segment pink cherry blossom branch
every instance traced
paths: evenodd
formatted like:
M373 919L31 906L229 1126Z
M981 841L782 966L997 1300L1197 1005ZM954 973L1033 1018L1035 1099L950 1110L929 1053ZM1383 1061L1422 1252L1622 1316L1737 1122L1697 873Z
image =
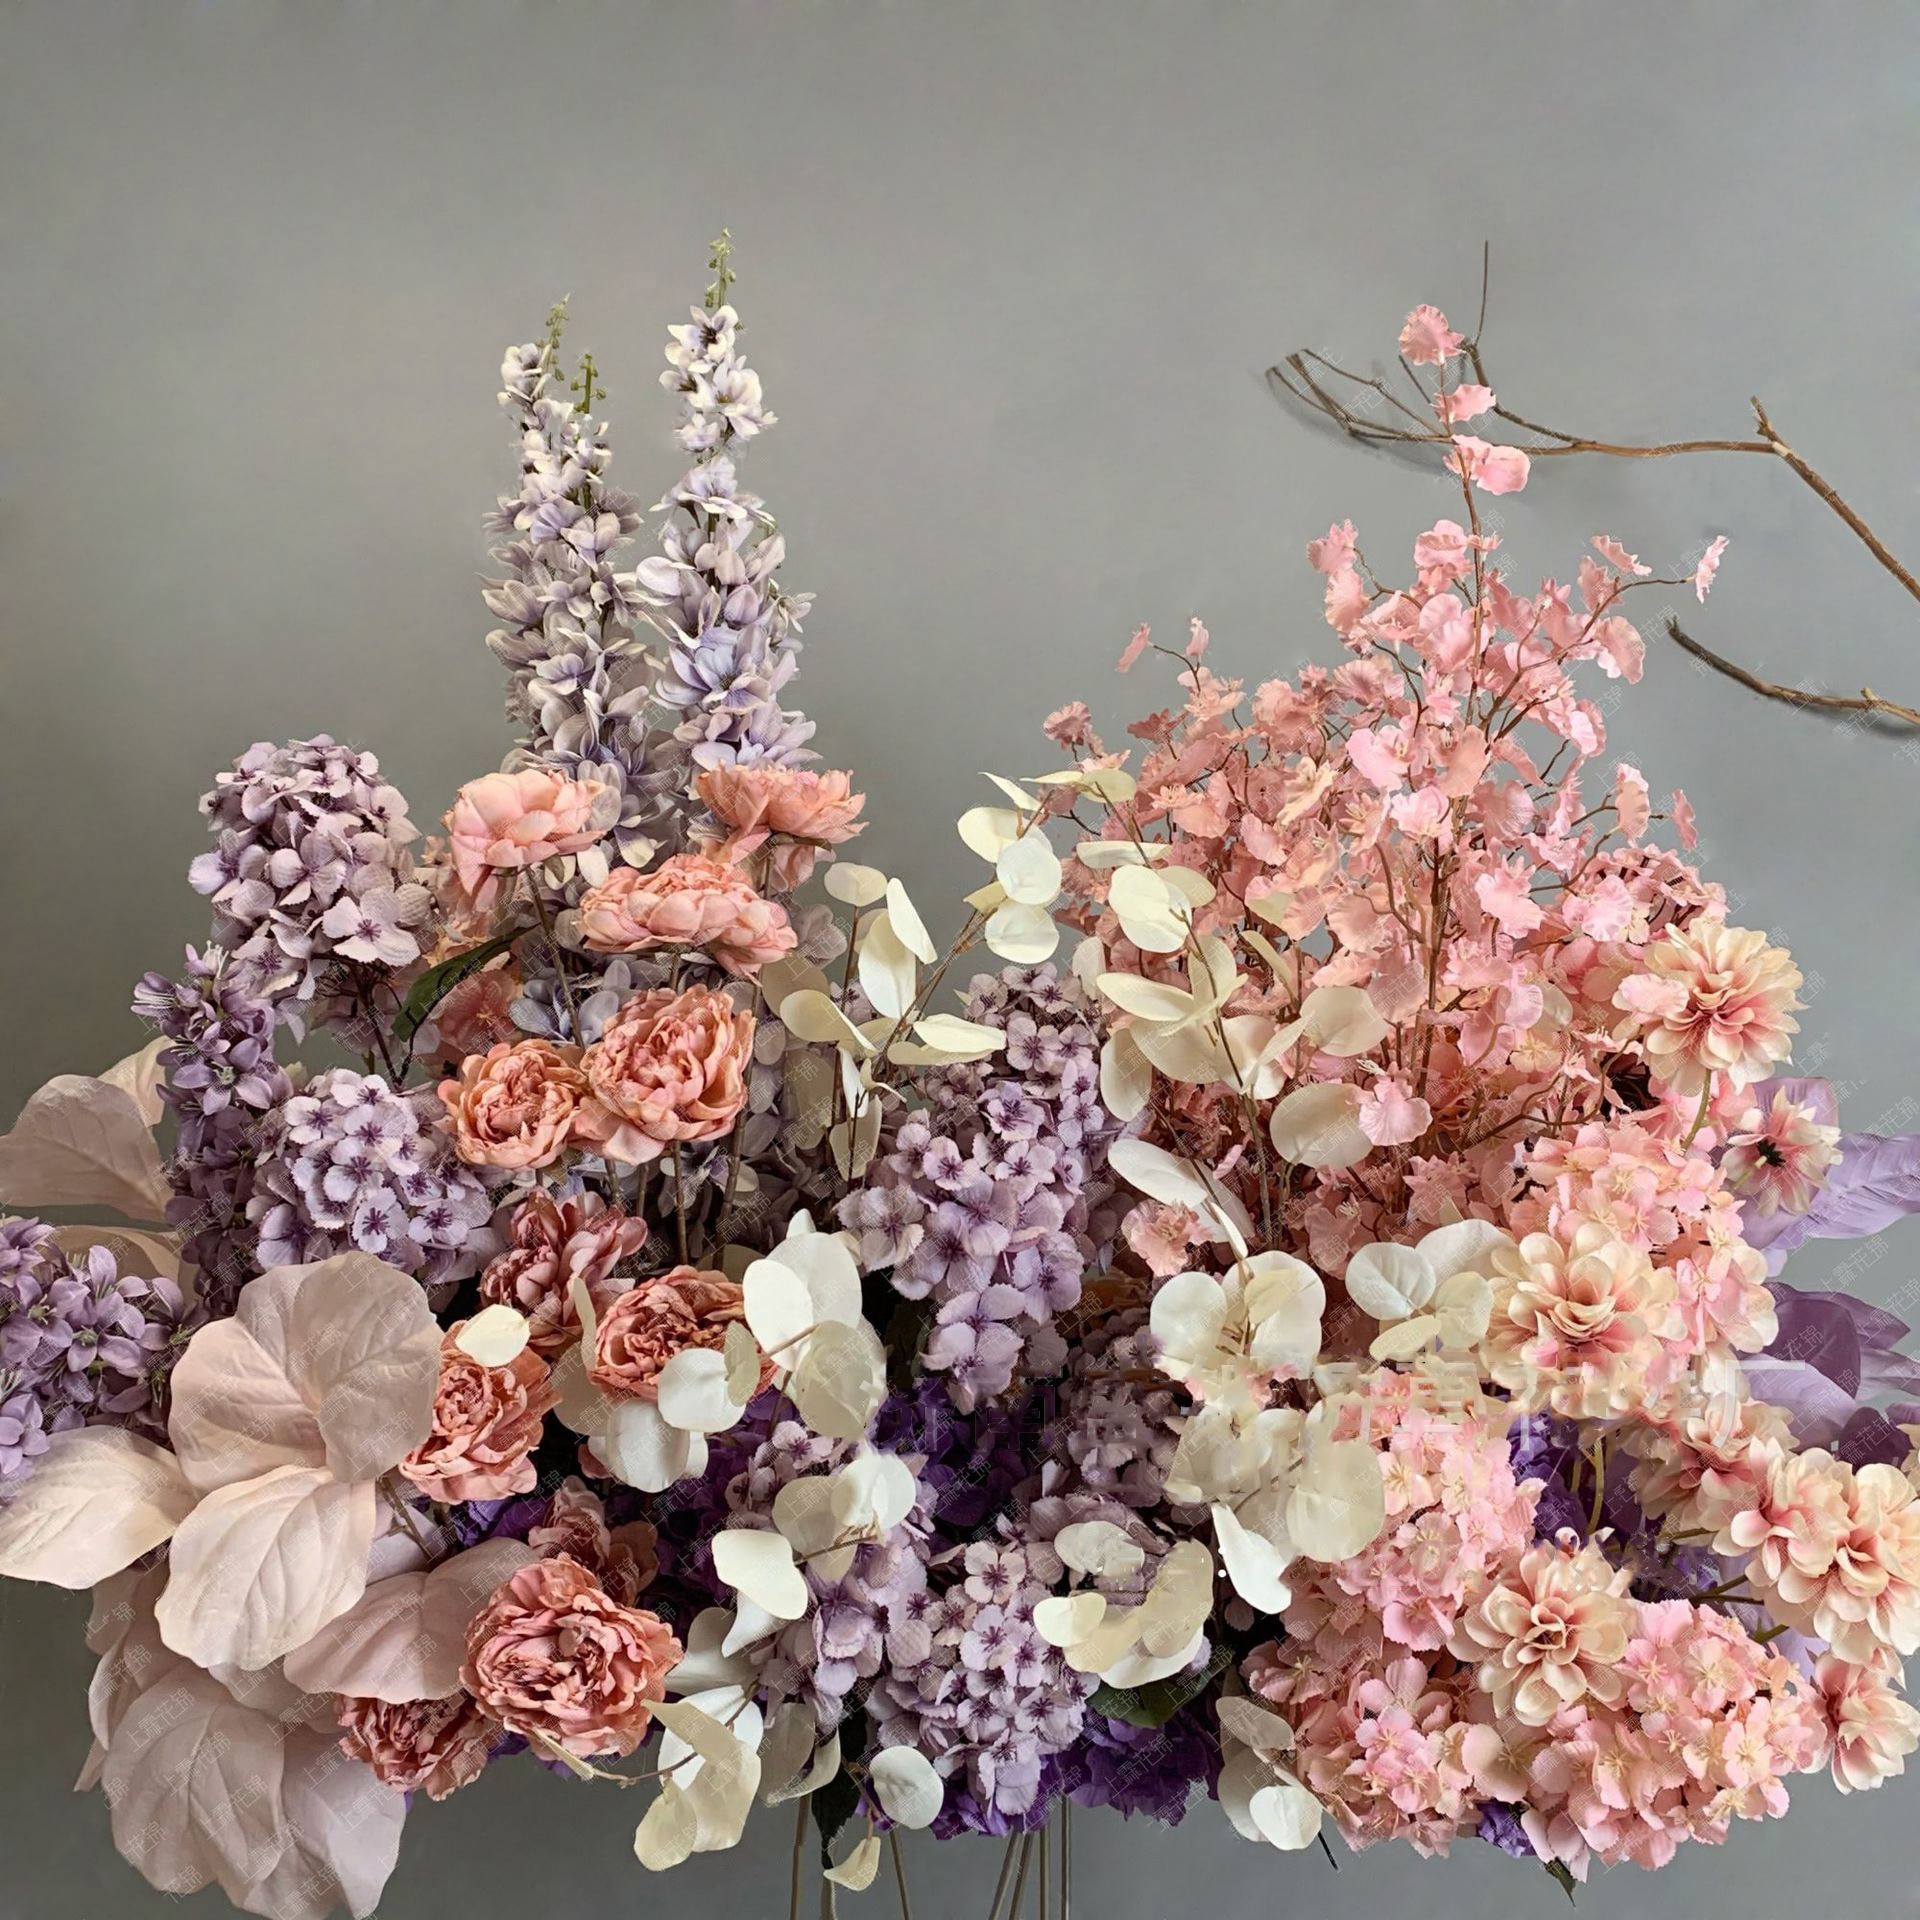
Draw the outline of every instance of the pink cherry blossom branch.
M1885 570L1919 601L1920 581L1836 488L1783 438L1757 395L1749 400L1759 434L1750 438L1700 438L1641 444L1615 442L1553 428L1493 399L1487 410L1533 440L1522 449L1532 461L1583 453L1631 460L1714 453L1757 455L1778 459L1849 528ZM1316 350L1303 347L1268 369L1268 379L1290 398L1334 423L1346 436L1364 445L1428 446L1452 443L1450 425L1413 408L1380 377L1357 373ZM1865 688L1859 698L1808 691L1765 679L1691 638L1670 618L1668 635L1694 658L1760 696L1814 711L1860 713L1920 727L1920 710L1881 698ZM1488 256L1483 252L1482 296L1474 333L1460 348L1479 385L1491 388L1481 342L1486 314Z

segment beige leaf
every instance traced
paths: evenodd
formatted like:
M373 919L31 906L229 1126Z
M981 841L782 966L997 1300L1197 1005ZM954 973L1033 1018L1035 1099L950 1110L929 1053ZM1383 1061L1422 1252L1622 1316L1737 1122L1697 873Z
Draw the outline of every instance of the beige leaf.
M169 1538L195 1506L196 1495L174 1455L120 1428L97 1425L55 1433L24 1483L0 1512L0 1575L78 1590L94 1587Z
M148 1098L138 1074L124 1061L108 1072L121 1074L121 1080L69 1074L56 1076L31 1096L11 1130L0 1138L0 1202L22 1207L105 1206L136 1222L164 1222L170 1191L144 1108Z

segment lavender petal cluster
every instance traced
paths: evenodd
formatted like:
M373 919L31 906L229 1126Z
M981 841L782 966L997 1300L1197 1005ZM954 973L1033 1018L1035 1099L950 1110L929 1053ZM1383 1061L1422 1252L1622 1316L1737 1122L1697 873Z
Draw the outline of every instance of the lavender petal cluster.
M661 551L639 564L637 587L666 630L669 646L654 698L678 717L677 736L697 769L728 763L796 764L806 759L813 723L781 706L780 696L798 666L799 633L811 596L788 594L776 581L786 546L760 498L741 488L729 449L775 423L764 405L759 377L739 355L739 315L723 298L731 277L724 238L714 254L718 277L688 324L671 328L662 384L684 397L678 440L697 462L658 506L670 514L661 532Z
M486 584L483 599L498 623L486 641L510 672L508 714L524 731L506 766L544 766L617 788L622 798L614 835L623 860L644 866L662 835L662 810L685 777L677 748L651 728L652 673L635 625L642 605L633 573L620 565L642 517L631 497L607 483L609 451L605 427L592 413L591 361L584 363L579 406L558 394L558 313L546 339L509 348L503 361L500 402L517 424L521 448L518 491L501 497L485 525L502 540L491 552L502 574Z
M345 748L323 734L279 746L259 741L217 779L200 804L216 837L215 846L192 863L189 876L194 888L214 901L214 939L249 967L272 1000L310 1001L334 960L400 968L420 958L418 930L430 912L429 894L413 879L409 843L418 837L400 792L382 779L375 755Z
M1105 1143L1119 1132L1098 1097L1098 1038L1079 988L1049 965L975 977L966 1003L966 1018L1004 1031L1007 1046L988 1061L928 1075L929 1105L905 1120L861 1191L847 1197L838 1212L841 1224L859 1235L863 1266L892 1268L892 1285L903 1297L934 1303L934 1324L922 1356L926 1369L946 1375L956 1404L965 1409L1007 1389L1018 1363L1037 1376L1059 1369L1068 1355L1053 1318L1078 1303L1082 1274L1098 1252L1096 1213L1106 1194L1093 1179Z
M880 1746L908 1745L924 1753L949 1782L949 1798L961 1823L988 1832L1031 1811L1041 1797L1046 1762L1079 1739L1094 1678L1074 1672L1033 1625L1033 1609L1051 1591L1008 1522L993 1535L953 1549L932 1563L931 1580L887 1634L885 1668L867 1695Z
M303 1264L351 1250L371 1254L433 1285L468 1277L496 1250L490 1226L491 1206L486 1185L454 1156L432 1091L398 1092L379 1076L343 1068L324 1072L266 1117L247 1214L258 1230L260 1263L266 1267Z
M86 1425L119 1423L158 1438L163 1430L166 1379L188 1321L188 1305L175 1281L122 1273L110 1249L97 1245L69 1258L45 1223L26 1217L0 1221L0 1492L25 1478L51 1434Z
M167 1171L174 1190L167 1217L184 1232L183 1255L198 1271L201 1310L217 1317L231 1311L241 1286L258 1272L257 1233L246 1212L254 1187L254 1159L262 1118L292 1096L291 1082L274 1057L275 1011L250 969L216 946L201 952L188 948L183 979L175 981L150 971L136 987L132 1007L171 1043L160 1054L165 1074L160 1096L177 1119L177 1140Z

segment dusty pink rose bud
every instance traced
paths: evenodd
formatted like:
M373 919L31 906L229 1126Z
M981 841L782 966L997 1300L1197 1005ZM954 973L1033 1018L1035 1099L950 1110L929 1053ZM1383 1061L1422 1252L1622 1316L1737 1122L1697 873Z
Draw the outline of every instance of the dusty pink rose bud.
M338 1720L345 1733L338 1746L348 1757L364 1762L384 1785L405 1792L423 1791L437 1802L478 1777L486 1765L490 1747L500 1738L501 1728L487 1717L469 1694L463 1691L445 1697L395 1704L368 1697L340 1696Z
M643 1519L608 1528L603 1502L578 1478L568 1478L555 1493L543 1521L528 1532L527 1544L544 1558L565 1554L593 1572L611 1597L627 1606L653 1581L658 1571L657 1530Z
M497 891L499 874L535 866L556 855L578 852L603 837L613 824L619 798L609 786L570 780L542 768L489 774L463 785L445 819L449 835L451 860L460 886L478 904L489 904Z
M651 1612L620 1605L580 1563L562 1554L522 1568L498 1589L468 1628L462 1684L503 1726L535 1743L548 1742L582 1758L631 1754L648 1732L654 1707L664 1698L666 1673L680 1660L682 1645L664 1622Z
M843 771L817 772L785 767L729 764L706 769L697 779L698 796L730 831L718 854L736 862L774 841L768 855L771 877L785 889L800 885L811 873L820 848L840 844L862 831L865 823L856 821L865 797L851 792L850 776Z
M583 897L577 913L583 945L601 952L630 953L666 946L702 948L731 975L745 975L793 950L798 943L784 908L757 893L739 868L698 854L679 854L648 873L622 867Z
M505 1367L487 1367L460 1351L454 1342L465 1321L450 1326L443 1338L431 1434L398 1465L402 1476L431 1499L449 1502L497 1499L533 1490L538 1475L530 1456L540 1439L544 1417L557 1403L547 1364L529 1346Z
M713 1140L725 1133L745 1104L755 1020L721 992L695 985L678 993L663 987L638 994L617 1012L582 1061L591 1090L572 1123L575 1137L595 1144L607 1158L632 1165L652 1161L672 1142Z
M469 1164L515 1170L548 1166L566 1151L568 1129L587 1088L577 1048L529 1038L512 1044L499 1043L462 1063L458 1079L442 1080L436 1089L447 1108L455 1152Z
M743 1289L721 1273L681 1265L622 1294L598 1323L594 1353L588 1367L589 1378L609 1394L655 1400L659 1374L674 1354L688 1348L722 1349L729 1324L744 1320ZM770 1383L775 1367L763 1356L760 1387Z
M528 1318L531 1348L549 1361L579 1340L581 1330L571 1294L571 1282L577 1276L587 1288L597 1313L604 1313L629 1283L613 1276L616 1265L639 1252L648 1239L647 1225L590 1193L558 1199L538 1190L494 1217L508 1244L483 1272L479 1287L485 1301L512 1306Z

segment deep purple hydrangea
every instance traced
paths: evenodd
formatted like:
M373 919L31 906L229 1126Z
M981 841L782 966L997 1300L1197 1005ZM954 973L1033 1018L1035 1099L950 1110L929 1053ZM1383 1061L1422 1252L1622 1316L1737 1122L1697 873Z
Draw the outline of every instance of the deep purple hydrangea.
M381 1077L342 1068L323 1073L266 1118L247 1214L258 1230L262 1266L299 1265L350 1250L369 1253L432 1284L467 1277L496 1249L489 1227L491 1208L486 1185L454 1156L432 1089L398 1093Z

